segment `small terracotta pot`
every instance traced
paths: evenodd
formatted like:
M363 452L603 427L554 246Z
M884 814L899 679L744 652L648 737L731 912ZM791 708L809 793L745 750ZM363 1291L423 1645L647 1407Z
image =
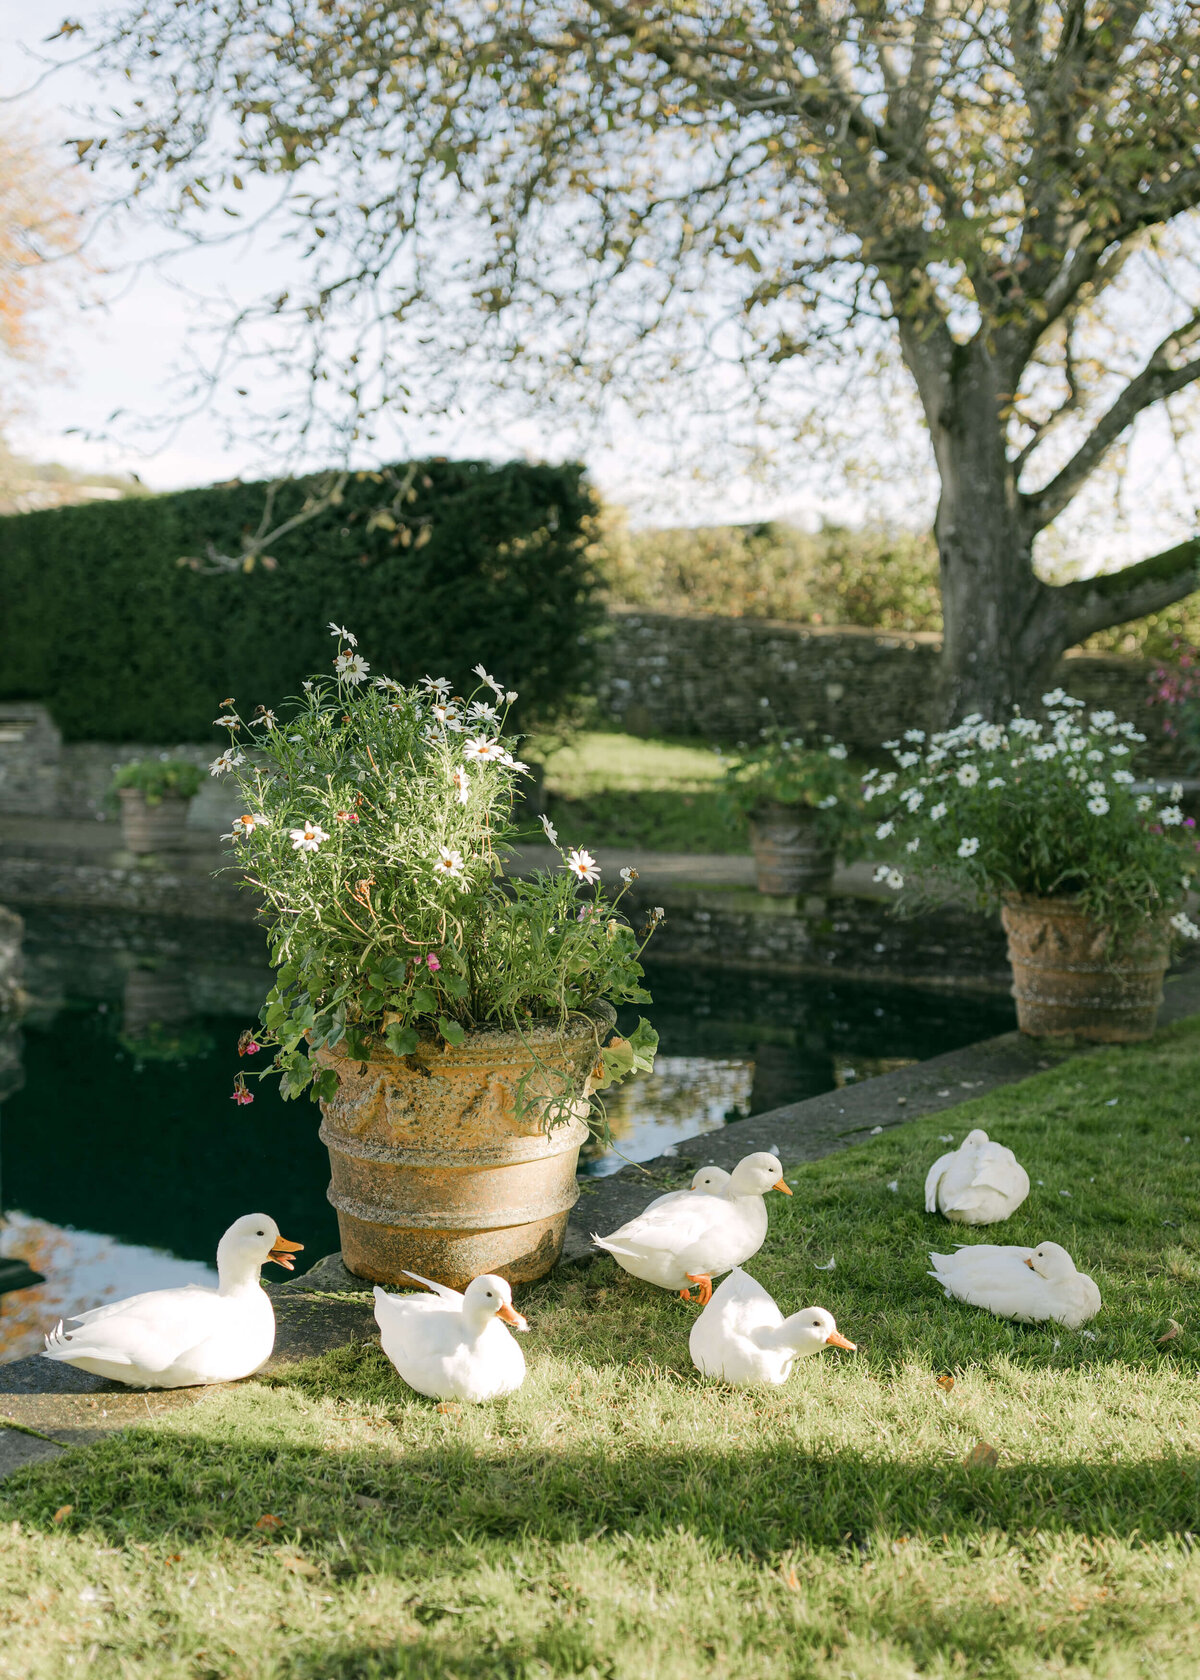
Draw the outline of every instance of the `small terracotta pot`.
M398 1060L379 1042L367 1062L347 1058L343 1045L313 1051L316 1062L339 1073L339 1093L322 1104L321 1136L330 1153L332 1181L327 1194L338 1215L344 1263L357 1275L385 1284L408 1285L407 1270L460 1289L483 1272L495 1272L517 1284L548 1273L561 1253L569 1213L579 1195L575 1174L580 1145L586 1140L590 1070L616 1016L607 1010L571 1022L561 1039L551 1026L535 1026L522 1035L488 1028L469 1033L459 1048L423 1041L412 1055ZM558 1091L574 1092L566 1118L548 1127L545 1120ZM529 1091L544 1093L517 1119L518 1086L529 1074ZM536 1071L534 1052L554 1077Z
M1005 897L1001 912L1013 974L1013 990L1020 1030L1034 1036L1072 1036L1099 1042L1131 1042L1152 1036L1162 998L1162 982L1169 960L1169 938L1165 921L1150 923L1113 941L1109 929L1087 917L1073 899L1043 899L1014 894Z
M750 837L755 860L757 891L766 896L790 896L803 892L828 891L834 867L834 849L820 834L817 813L807 806L770 804L758 808L750 817Z
M141 788L118 788L123 839L128 850L140 854L179 849L186 842L186 823L190 800L175 794L167 794L155 805L148 805Z

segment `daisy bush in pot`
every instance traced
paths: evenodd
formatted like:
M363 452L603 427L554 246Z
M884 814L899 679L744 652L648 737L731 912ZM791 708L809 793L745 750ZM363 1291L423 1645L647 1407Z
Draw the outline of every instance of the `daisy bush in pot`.
M748 819L760 891L778 896L828 884L836 854L851 855L865 834L859 773L850 765L846 746L827 737L815 744L777 725L767 725L754 747L740 747L727 764L723 787L727 801Z
M244 719L230 699L217 722L230 730L230 745L212 764L214 775L233 774L246 807L226 836L247 884L261 893L277 980L264 1005L255 1049L273 1048L284 1097L333 1095L337 1075L317 1068L310 1051L343 1042L349 1055L366 1057L377 1041L398 1057L411 1056L423 1042L458 1046L473 1028L502 1027L520 1033L535 1022L560 1027L583 1014L596 1022L600 1086L649 1062L657 1039L647 1023L611 1049L598 1043L605 1005L648 1000L639 959L656 921L635 932L620 911L632 872L611 897L603 888L595 859L584 848L560 847L561 868L511 878L505 867L518 833L511 813L524 765L507 721L518 696L477 666L472 691L461 696L447 677L426 677L410 688L373 674L352 633L334 625L338 646L332 674L305 682L303 695L278 713L261 706ZM553 824L541 819L547 836L557 845Z
M1045 720L1016 713L1001 724L973 714L951 730L927 737L918 729L888 744L896 768L867 773L863 793L880 814L874 835L893 855L875 873L915 908L952 890L968 894L981 908L1001 906L1014 963L1019 956L1045 971L1038 983L1045 991L1048 973L1117 975L1123 963L1162 975L1170 937L1200 938L1184 902L1200 862L1193 821L1179 808L1180 787L1163 784L1151 792L1136 781L1133 763L1145 736L1107 710L1091 710L1059 689L1044 695Z
M260 706L247 718L228 700L219 721L231 740L211 769L235 777L245 805L226 838L247 884L261 895L277 979L263 1006L260 1030L243 1035L238 1051L251 1059L269 1051L285 1098L308 1091L320 1101L345 1265L376 1282L408 1284L410 1272L461 1288L476 1274L497 1270L515 1283L544 1274L560 1253L569 1210L578 1196L575 1163L593 1117L591 1093L652 1064L658 1036L643 1018L631 1036L611 1035L617 1004L647 1000L640 958L660 914L635 931L621 911L633 872L609 895L592 854L580 847L559 847L561 866L524 876L506 870L518 831L512 812L525 767L508 720L517 697L478 665L462 693L448 677L428 676L408 687L374 672L350 633L336 625L332 673L305 682L303 695L275 712ZM253 1101L246 1073L235 1079L235 1101Z

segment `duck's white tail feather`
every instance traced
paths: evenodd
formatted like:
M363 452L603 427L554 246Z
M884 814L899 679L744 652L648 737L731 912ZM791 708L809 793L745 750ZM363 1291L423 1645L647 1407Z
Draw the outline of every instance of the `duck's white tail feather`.
M111 1364L129 1366L134 1362L128 1355L108 1347L88 1345L72 1339L75 1333L66 1333L61 1319L53 1330L47 1334L42 1356L62 1362L69 1362L82 1358L103 1360Z
M463 1302L464 1298L462 1294L454 1289L424 1277L406 1269L405 1274L412 1278L443 1299L459 1304Z
M637 1252L628 1246L593 1233L592 1240L598 1246L614 1254L629 1254Z

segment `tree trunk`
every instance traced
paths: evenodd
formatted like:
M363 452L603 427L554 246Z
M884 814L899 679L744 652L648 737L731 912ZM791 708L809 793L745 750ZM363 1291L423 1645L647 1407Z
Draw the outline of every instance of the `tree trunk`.
M1013 469L1007 458L1003 412L1012 386L1001 361L975 342L965 345L921 338L902 328L901 337L906 359L916 378L929 425L941 486L934 531L939 553L944 630L942 709L948 722L975 711L995 720L1008 715L1014 703L1029 704L1048 686L1068 641L1063 614L1056 610L1055 593L1036 578L1032 565L1032 536L1022 515Z

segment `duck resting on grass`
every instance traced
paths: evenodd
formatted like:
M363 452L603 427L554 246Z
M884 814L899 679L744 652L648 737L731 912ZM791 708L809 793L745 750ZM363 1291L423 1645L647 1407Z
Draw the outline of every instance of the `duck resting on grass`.
M833 1316L822 1308L810 1307L784 1318L768 1291L737 1266L720 1285L691 1328L689 1347L694 1366L705 1376L736 1386L783 1385L797 1359L808 1357L831 1345L855 1352L855 1345L838 1332Z
M235 1381L255 1374L270 1357L275 1341L275 1317L270 1299L260 1284L261 1266L269 1260L292 1271L293 1255L304 1246L282 1238L274 1220L261 1213L238 1218L222 1237L217 1251L218 1289L195 1285L145 1293L77 1315L69 1322L79 1327L64 1331L62 1320L47 1337L43 1356L135 1388L162 1389Z
M677 1291L681 1299L691 1300L689 1284L697 1284L699 1305L707 1306L713 1295L712 1278L743 1264L761 1248L769 1227L764 1195L774 1188L790 1196L779 1159L766 1152L756 1152L739 1161L722 1193L697 1196L684 1191L657 1202L605 1238L593 1234L593 1241L633 1275L662 1288Z
M1073 1330L1097 1315L1102 1301L1095 1281L1078 1271L1070 1254L1057 1243L1044 1242L1035 1249L1016 1246L984 1245L960 1245L952 1255L930 1253L934 1276L944 1286L946 1295L985 1309L1000 1317L1023 1322L1055 1322Z
M689 1189L668 1192L656 1198L650 1202L644 1212L668 1202L679 1196L687 1196L697 1192L708 1195L721 1196L725 1194L732 1174L714 1164L700 1169L694 1174Z
M1010 1149L989 1139L985 1131L976 1129L969 1132L959 1148L940 1157L928 1171L925 1188L925 1206L928 1213L940 1212L950 1221L976 1226L1000 1222L1008 1218L1030 1194L1029 1176Z
M514 1392L523 1382L526 1368L523 1352L504 1325L523 1332L529 1329L526 1319L513 1309L511 1285L499 1275L485 1274L474 1279L463 1293L410 1272L405 1273L432 1293L393 1295L375 1286L375 1316L380 1328L382 1349L405 1382L417 1392L440 1401L484 1402Z

